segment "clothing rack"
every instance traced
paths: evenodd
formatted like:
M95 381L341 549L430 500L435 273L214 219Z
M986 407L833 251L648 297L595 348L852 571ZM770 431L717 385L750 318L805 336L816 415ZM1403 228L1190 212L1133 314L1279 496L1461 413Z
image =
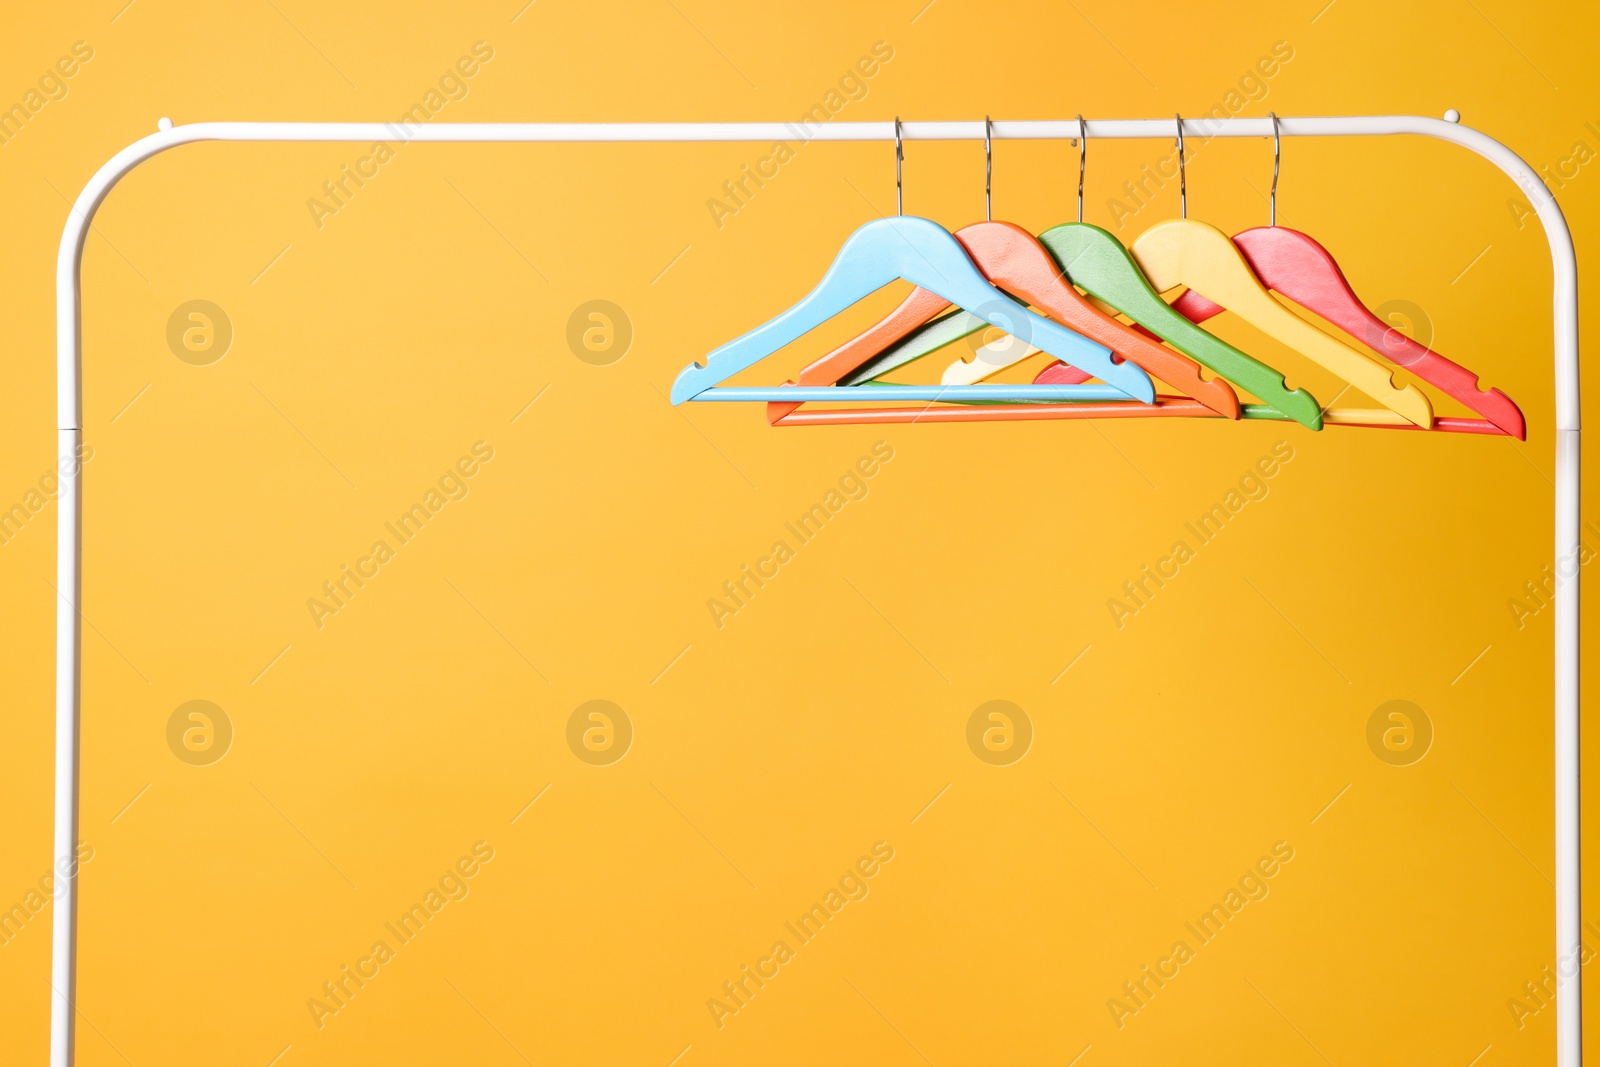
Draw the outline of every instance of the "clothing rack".
M1453 110L1443 120L1416 116L1362 116L1277 118L1229 118L1089 120L1081 127L1089 139L1170 139L1179 132L1204 138L1418 135L1449 141L1490 160L1515 182L1542 222L1552 253L1556 430L1555 571L1563 581L1554 592L1555 630L1554 780L1555 790L1557 1033L1557 1067L1581 1067L1579 662L1580 410L1576 259L1569 229L1553 196L1530 165L1495 139L1461 124ZM81 258L93 215L118 180L140 163L168 149L195 142L663 143L942 140L1070 140L1079 136L1080 120L1010 121L799 123L560 123L410 124L294 122L209 122L178 126L162 118L156 132L122 149L97 171L77 198L63 232L57 266L58 456L76 456L81 440ZM76 966L77 848L81 679L80 614L82 541L81 470L73 463L60 471L57 580L54 853L58 878L52 944L51 1067L72 1067Z

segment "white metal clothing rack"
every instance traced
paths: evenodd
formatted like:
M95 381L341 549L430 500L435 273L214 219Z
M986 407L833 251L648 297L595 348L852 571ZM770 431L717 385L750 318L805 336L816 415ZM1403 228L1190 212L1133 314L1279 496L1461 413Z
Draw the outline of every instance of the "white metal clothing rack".
M1408 134L1440 138L1476 152L1506 172L1538 214L1552 254L1556 423L1555 559L1558 575L1569 562L1572 570L1555 593L1555 814L1558 1067L1581 1067L1579 761L1579 658L1580 410L1576 260L1570 233L1555 199L1530 166L1504 145L1458 122L1414 116L1280 118L1276 131L1286 137ZM117 181L138 164L167 149L194 142L672 142L895 141L894 122L835 123L808 128L782 123L443 124L402 127L379 123L213 122L176 126L163 119L158 132L127 146L98 170L78 197L63 232L57 264L57 331L59 456L75 456L81 441L81 257L93 215ZM79 616L82 540L81 471L72 463L60 472L59 501L54 849L59 885L53 921L51 1067L71 1067L74 1051L75 966L81 657ZM903 140L1036 139L1067 140L1079 136L1079 121L998 121L916 122L900 125ZM1166 139L1176 134L1175 119L1088 121L1088 139ZM1271 137L1275 131L1269 118L1186 119L1186 132L1207 137Z

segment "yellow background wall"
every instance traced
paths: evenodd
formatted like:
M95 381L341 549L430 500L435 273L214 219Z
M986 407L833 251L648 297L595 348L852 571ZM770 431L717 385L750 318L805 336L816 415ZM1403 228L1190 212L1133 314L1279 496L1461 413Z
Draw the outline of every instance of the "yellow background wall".
M1279 220L1322 239L1366 299L1521 402L1530 440L1181 421L772 429L754 407L666 403L677 369L802 296L855 226L894 207L888 146L804 144L734 213L707 206L771 146L400 146L379 166L366 145L182 147L137 169L99 212L84 261L86 495L80 1061L84 1064L755 1064L1552 1063L1554 1015L1523 988L1552 963L1551 616L1524 592L1552 561L1550 267L1544 236L1492 165L1442 142L1378 139L1285 142ZM54 461L53 265L69 202L101 163L160 119L396 120L437 90L435 121L798 120L878 48L872 77L843 83L836 120L943 119L1444 112L1449 107L1552 174L1590 277L1600 202L1595 15L1558 3L819 3L786 7L701 0L367 5L110 1L15 7L0 38L0 100L42 105L0 148L7 385L0 392L0 506L25 503ZM55 508L43 500L0 548L5 743L0 753L0 907L23 907L0 948L0 1039L6 1063L44 1062L48 1008L50 852ZM1190 214L1230 230L1265 223L1270 142L1191 140ZM1077 152L1065 143L997 144L995 215L1038 230L1073 217ZM982 153L975 144L911 144L905 162L907 210L956 227L982 217ZM1090 143L1087 217L1129 239L1179 206L1171 183L1135 213L1107 203L1170 143ZM1136 614L1115 620L1109 602L1277 449L1264 489ZM998 767L968 746L973 711L995 699L1020 707L1033 736L1022 759ZM233 334L222 359L177 359L168 320L193 299L221 307ZM1369 719L1397 699L1433 734L1422 759L1398 766L1369 745ZM893 303L887 292L741 379L776 383ZM569 318L593 299L624 309L632 342L597 354L569 346ZM379 541L394 554L336 613L307 605ZM733 615L707 607L781 540L794 555ZM1328 377L1243 327L1216 327L1329 400ZM784 528L844 481L851 498L808 544ZM1208 944L1187 928L1235 889L1253 896ZM1182 941L1189 957L1151 998L1124 988ZM220 707L232 740L182 740L195 700ZM384 527L437 489L445 505L405 544ZM845 904L809 943L786 928L833 891ZM748 966L777 974L742 1003L724 991ZM371 177L339 206L322 189L359 164ZM611 701L613 737L584 736L590 700ZM408 943L387 928L416 905L437 910Z

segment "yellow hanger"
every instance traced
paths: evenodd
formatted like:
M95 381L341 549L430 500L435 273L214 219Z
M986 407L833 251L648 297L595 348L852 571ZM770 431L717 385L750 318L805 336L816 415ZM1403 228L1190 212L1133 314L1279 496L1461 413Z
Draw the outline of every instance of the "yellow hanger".
M1348 346L1294 314L1277 301L1251 271L1241 252L1220 229L1186 217L1186 185L1183 175L1182 117L1178 121L1179 136L1180 190L1183 218L1156 224L1135 240L1130 252L1158 293L1184 286L1237 314L1240 318L1336 374L1384 406L1389 412L1360 411L1359 422L1432 426L1432 409L1427 397L1414 386L1397 387L1389 370L1368 356ZM1327 421L1351 421L1345 417L1355 412L1326 412Z
M1011 335L1006 335L977 348L969 359L959 356L943 371L940 384L953 385L977 384L990 378L1006 368L1016 365L1037 354L1041 354L1041 350Z

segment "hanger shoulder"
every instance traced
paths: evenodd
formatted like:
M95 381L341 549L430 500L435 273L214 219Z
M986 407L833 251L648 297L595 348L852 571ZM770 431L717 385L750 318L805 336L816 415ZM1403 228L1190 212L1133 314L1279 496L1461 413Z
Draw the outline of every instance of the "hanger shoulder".
M1288 390L1282 374L1196 326L1170 308L1153 289L1126 248L1109 231L1084 223L1067 223L1048 230L1038 238L1065 271L1070 280L1156 336L1284 414L1314 430L1322 428L1321 406L1305 389Z
M778 316L712 351L704 364L694 363L683 369L675 380L670 399L673 404L681 403L754 364L898 277L895 268L900 256L884 254L885 237L892 231L879 220L864 225L848 238L821 281L809 294ZM896 227L909 240L923 236L913 228Z
M1371 312L1354 292L1334 258L1321 244L1306 234L1284 227L1258 227L1237 233L1233 239L1252 270L1266 286L1329 321L1386 359L1415 373L1518 439L1526 439L1526 420L1515 402L1499 389L1483 389L1476 374L1400 332Z
M1238 248L1219 229L1194 220L1170 220L1151 227L1135 241L1131 253L1155 288L1162 291L1186 285L1331 371L1387 407L1420 426L1432 425L1432 409L1427 397L1412 385L1395 386L1392 373L1368 356L1340 342L1279 304L1251 271Z

